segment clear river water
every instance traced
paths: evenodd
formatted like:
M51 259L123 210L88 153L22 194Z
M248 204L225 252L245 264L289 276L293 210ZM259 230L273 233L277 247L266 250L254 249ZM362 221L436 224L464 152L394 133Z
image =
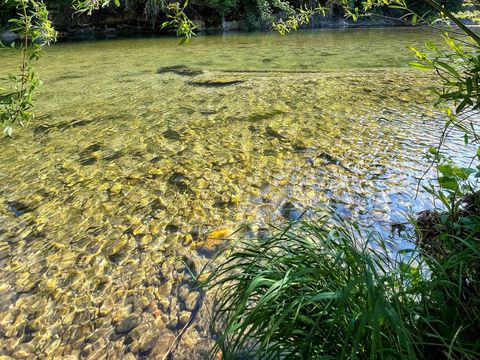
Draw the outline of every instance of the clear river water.
M415 200L418 182L428 165L425 154L429 146L436 145L444 118L433 107L426 89L436 83L433 74L412 69L405 63L414 57L408 46L419 46L436 36L419 30L394 28L306 31L284 37L271 33L257 33L198 36L187 46L179 46L176 38L157 38L61 43L48 47L36 70L44 82L36 96L36 119L25 128L15 128L13 139L0 138L0 353L17 358L163 359L170 350L173 359L195 359L205 357L213 337L208 330L209 300L195 291L190 271L196 273L219 246L241 236L255 236L268 230L268 225L291 220L306 209L307 216L330 205L343 216L368 224L388 236L391 222L402 221L404 215L431 206L429 197L421 190ZM12 50L0 51L0 77L18 70L20 53ZM459 154L461 141L452 145L451 152Z

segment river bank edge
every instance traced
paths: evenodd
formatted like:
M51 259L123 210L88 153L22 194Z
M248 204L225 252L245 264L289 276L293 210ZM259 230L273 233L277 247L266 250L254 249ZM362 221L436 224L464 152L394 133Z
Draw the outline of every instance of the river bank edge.
M148 26L127 24L129 23L117 23L87 24L65 29L65 28L58 30L58 39L63 40L98 40L111 39L119 37L141 37L146 36L169 35L173 33L163 30L158 27L153 28ZM331 29L362 28L395 27L407 27L412 26L407 23L398 21L393 19L381 18L361 19L355 22L343 18L337 19L327 19L318 17L313 19L307 26L302 26L301 29L306 30ZM272 21L258 21L253 24L242 21L225 21L221 24L217 26L206 26L205 21L197 19L193 20L197 27L196 32L202 35L235 32L249 32L256 31L267 32L272 29ZM0 41L8 44L19 39L19 35L9 30L0 28Z

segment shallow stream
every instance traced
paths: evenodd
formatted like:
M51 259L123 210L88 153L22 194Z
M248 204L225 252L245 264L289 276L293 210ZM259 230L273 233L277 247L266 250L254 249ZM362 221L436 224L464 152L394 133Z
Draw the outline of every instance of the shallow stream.
M37 95L36 119L25 129L16 128L13 139L0 139L0 353L18 358L112 359L163 358L184 325L195 316L194 321L173 349L173 359L197 359L205 355L211 342L207 326L208 302L202 302L193 288L187 265L195 273L234 230L242 229L236 236L254 236L268 231L268 224L294 219L305 210L333 206L343 215L369 224L388 235L390 222L401 221L405 213L430 206L428 197L421 191L413 202L418 180L428 165L424 156L429 145L435 145L443 120L433 107L425 89L435 83L433 74L410 69L405 63L414 58L407 46L419 46L434 35L413 29L351 29L304 32L284 37L273 34L234 34L198 37L188 46L178 46L178 39L154 38L56 44L48 49L36 70L44 82ZM18 68L19 52L1 51L0 77Z

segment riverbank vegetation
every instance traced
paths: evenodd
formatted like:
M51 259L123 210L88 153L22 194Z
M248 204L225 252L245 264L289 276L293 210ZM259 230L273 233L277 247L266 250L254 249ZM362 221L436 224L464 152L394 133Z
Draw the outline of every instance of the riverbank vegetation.
M45 0L44 2L51 14L50 19L61 36L87 36L93 32L110 34L114 31L124 35L139 33L152 33L165 32L161 25L167 17L169 0L129 0L109 1L57 0ZM185 10L188 17L199 25L201 29L268 29L272 21L293 14L296 9L303 7L312 7L313 2L302 0L249 0L245 1L237 0L191 0ZM317 3L328 7L327 19L331 20L323 25L335 26L335 22L342 20L345 14L344 7L329 1L322 1ZM386 6L376 10L376 14L388 24L406 24L398 20L402 13ZM12 1L2 0L2 5L0 9L0 27L8 28L8 19L15 15L15 7ZM424 14L430 13L431 7L423 2L410 1L406 4L419 13ZM441 3L448 9L453 11L462 10L463 0L449 0ZM75 8L88 8L92 5L98 10L88 15L81 15L75 14ZM462 13L464 17L468 17L472 8L467 6ZM351 1L348 6L354 8L359 6L360 2ZM325 16L315 18L318 22L317 27L322 25Z
M3 126L3 134L11 137L14 125L26 126L34 117L33 109L33 98L34 92L40 81L35 72L34 66L34 62L40 58L43 47L48 45L56 39L56 32L51 25L45 5L42 2L15 0L15 7L18 12L18 18L9 19L11 30L17 33L21 37L20 74L11 74L8 78L3 80L5 85L0 88L0 120Z
M480 220L477 212L470 217L468 226L441 223L442 229L434 239L443 249L427 247L425 242L415 249L397 249L374 233L364 234L359 228L336 217L312 221L301 221L278 230L273 236L253 242L243 241L236 243L227 254L227 259L214 271L207 288L217 290L212 324L218 336L216 351L220 351L225 359L257 357L264 359L382 359L476 359L480 354L480 293L479 252ZM424 227L417 235L422 241L432 241ZM431 223L426 226L431 230Z

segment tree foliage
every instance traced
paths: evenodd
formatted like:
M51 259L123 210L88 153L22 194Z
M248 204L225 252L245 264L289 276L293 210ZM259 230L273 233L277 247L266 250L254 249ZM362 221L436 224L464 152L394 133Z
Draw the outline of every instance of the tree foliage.
M3 126L3 133L8 136L11 136L13 129L13 125L19 124L23 127L30 122L34 116L32 109L33 103L32 97L36 88L40 82L35 73L33 63L38 60L41 55L43 47L56 40L56 32L52 27L48 17L48 12L43 2L35 0L3 0L4 3L8 5L14 4L18 14L17 18L10 19L9 22L12 26L12 30L18 33L21 37L21 55L20 70L19 74L11 74L6 78L2 78L2 87L0 87L0 120Z

